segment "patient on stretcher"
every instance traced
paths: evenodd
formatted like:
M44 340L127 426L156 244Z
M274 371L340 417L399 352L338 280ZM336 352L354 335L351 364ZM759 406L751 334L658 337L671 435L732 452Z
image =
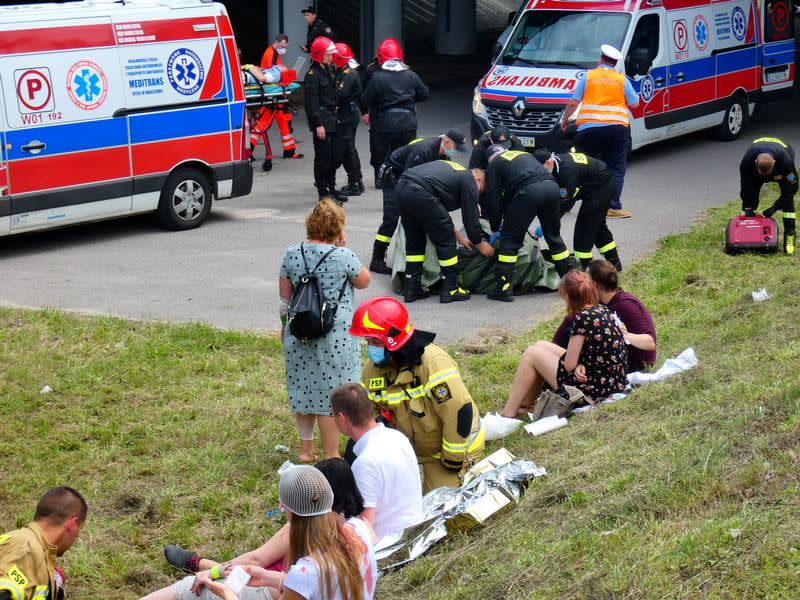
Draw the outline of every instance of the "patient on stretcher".
M242 65L242 74L243 84L247 86L263 84L275 84L280 82L284 72L288 70L284 65L275 65L266 69L253 65Z

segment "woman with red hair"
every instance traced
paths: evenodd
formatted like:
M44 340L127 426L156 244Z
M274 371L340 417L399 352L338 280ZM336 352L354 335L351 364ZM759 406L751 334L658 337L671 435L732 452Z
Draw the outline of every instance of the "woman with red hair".
M567 349L548 341L539 341L525 349L515 375L509 398L500 415L515 418L521 409L526 410L532 406L546 382L554 391L568 396L562 386L570 385L580 389L587 397L595 399L605 398L625 389L627 382L626 375L627 351L624 339L613 312L599 302L596 286L585 272L573 270L564 276L559 287L560 296L566 301L568 313L575 313L575 318L570 333Z

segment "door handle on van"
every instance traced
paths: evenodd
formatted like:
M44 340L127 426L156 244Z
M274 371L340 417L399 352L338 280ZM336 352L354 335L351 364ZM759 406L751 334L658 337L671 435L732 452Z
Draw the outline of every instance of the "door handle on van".
M678 72L675 77L677 81L682 81L684 78L684 73L682 72Z
M663 77L658 77L654 79L654 82L656 86L659 86L664 84L665 80Z
M21 151L29 152L33 154L37 154L46 148L46 144L37 140L33 140L28 144L21 147Z

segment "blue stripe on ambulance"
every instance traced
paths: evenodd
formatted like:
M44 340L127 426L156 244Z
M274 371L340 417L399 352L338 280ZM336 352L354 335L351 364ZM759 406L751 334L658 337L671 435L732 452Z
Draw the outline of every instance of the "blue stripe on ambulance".
M225 104L206 106L196 106L178 110L162 111L146 114L136 114L130 116L131 144L151 142L230 131L228 109Z
M752 47L735 51L721 53L716 56L719 74L721 75L743 70L757 66L758 47Z
M8 157L9 161L30 158L37 156L48 156L71 152L94 150L117 146L123 146L128 144L127 120L123 118L111 118L94 121L87 121L75 123L31 127L21 130L7 129L7 141L11 146ZM33 155L20 149L33 140L38 140L46 144L45 150L40 155Z
M244 119L245 102L233 102L228 105L230 113L231 129L234 131L240 130L242 124Z

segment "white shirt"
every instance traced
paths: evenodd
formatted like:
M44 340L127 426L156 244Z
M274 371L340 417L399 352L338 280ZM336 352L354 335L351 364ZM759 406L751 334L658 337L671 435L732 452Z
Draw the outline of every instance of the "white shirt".
M365 508L375 508L375 514L373 526L378 539L417 523L420 519L420 504L422 496L422 489L417 460L413 448L405 435L395 430L387 428L381 423L361 437L355 445L354 450L357 457L352 466L353 473L358 487L363 497Z
M291 566L285 578L283 586L294 591L307 600L344 600L338 585L338 579L336 573L332 574L334 592L332 596L323 596L324 590L321 586L318 567L315 561L308 556L299 559L295 564ZM357 517L349 520L345 523L353 528L366 547L366 551L361 558L360 569L364 584L364 600L373 600L376 580L378 575L374 546L368 525L361 519Z

